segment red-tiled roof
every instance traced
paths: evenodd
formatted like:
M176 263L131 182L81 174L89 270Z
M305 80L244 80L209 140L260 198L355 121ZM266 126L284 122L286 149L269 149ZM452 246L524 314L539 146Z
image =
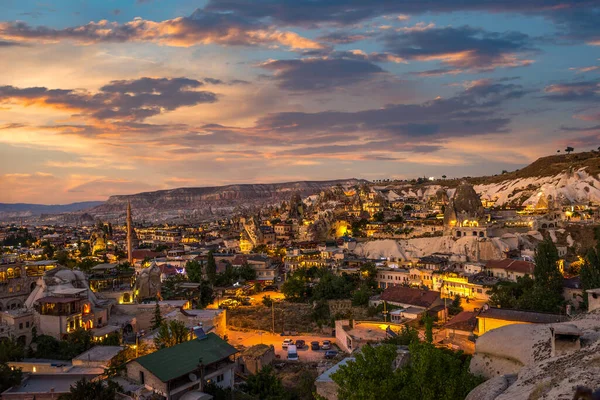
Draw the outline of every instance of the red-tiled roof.
M494 268L499 269L503 269L509 271L526 274L533 275L535 264L526 261L510 259L506 259L498 260L491 260L487 262L485 267L488 269Z
M164 254L159 252L155 252L150 250L142 249L132 250L132 258L134 259L138 259L142 260L146 258L152 259L152 258L164 256Z
M423 290L415 288L411 288L402 286L396 286L385 289L381 295L381 299L388 302L399 303L428 308L437 300L440 298L440 292Z
M456 315L449 321L443 326L447 329L452 329L466 331L472 331L476 328L477 324L476 312L463 311Z

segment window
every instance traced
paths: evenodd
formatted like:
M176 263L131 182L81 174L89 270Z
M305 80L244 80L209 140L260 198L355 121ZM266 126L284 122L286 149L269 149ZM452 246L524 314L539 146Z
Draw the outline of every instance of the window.
M28 320L26 323L26 328L29 328L30 327L30 323Z
M219 374L216 378L216 382L218 383L224 381L224 376L222 373L220 376Z
M145 372L141 371L139 373L139 379L141 384L145 384L145 380L144 373Z
M19 329L23 329L23 323L19 323Z

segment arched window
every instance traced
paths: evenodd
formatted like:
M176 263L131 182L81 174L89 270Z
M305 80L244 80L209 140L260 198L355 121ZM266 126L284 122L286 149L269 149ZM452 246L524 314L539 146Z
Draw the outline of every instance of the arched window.
M7 277L10 279L14 278L14 269L12 268L8 268L7 271Z
M21 275L21 269L19 267L15 267L14 270L14 276L15 278L19 278Z
M0 282L6 281L7 279L7 273L4 271L0 271Z

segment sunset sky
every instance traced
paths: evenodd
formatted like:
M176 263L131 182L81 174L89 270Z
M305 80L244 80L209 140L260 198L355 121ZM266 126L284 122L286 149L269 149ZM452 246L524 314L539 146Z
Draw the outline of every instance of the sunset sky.
M0 202L59 203L105 199L111 195L180 187L348 178L411 178L419 176L473 176L515 169L571 145L579 152L600 147L600 1L513 0L494 1L470 0L210 0L206 1L178 0L0 0Z

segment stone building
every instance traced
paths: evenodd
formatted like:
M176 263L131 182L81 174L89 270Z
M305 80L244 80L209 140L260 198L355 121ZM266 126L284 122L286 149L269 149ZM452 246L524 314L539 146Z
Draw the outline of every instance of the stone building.
M21 307L29 295L36 286L36 282L39 277L43 275L45 271L53 269L58 265L56 261L50 260L27 263L21 263L15 258L5 258L0 259L0 311L5 310L13 310Z
M235 354L239 351L212 332L207 335L198 331L197 338L171 347L162 349L131 361L127 365L127 377L132 380L161 395L168 399L179 400L187 393L192 391L203 390L206 383L211 382L222 388L232 388L234 383Z

